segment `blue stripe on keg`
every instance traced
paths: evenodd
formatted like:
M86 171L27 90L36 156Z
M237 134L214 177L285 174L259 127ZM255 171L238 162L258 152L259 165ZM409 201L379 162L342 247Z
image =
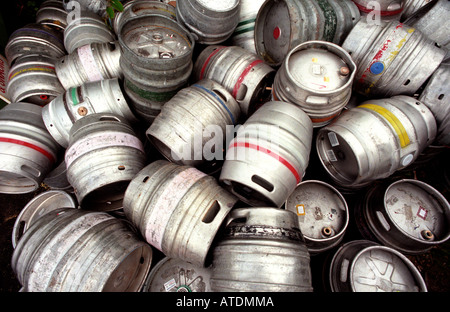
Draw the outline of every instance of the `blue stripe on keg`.
M219 101L221 105L225 108L229 115L234 125L236 124L234 117L232 113L226 105L219 96L212 91L200 85L196 84L192 85L205 91Z

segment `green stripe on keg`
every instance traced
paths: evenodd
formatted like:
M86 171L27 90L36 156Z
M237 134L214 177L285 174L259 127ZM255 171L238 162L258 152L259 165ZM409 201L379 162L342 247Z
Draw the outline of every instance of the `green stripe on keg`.
M167 92L153 92L146 90L142 89L138 87L128 80L126 80L125 83L127 88L136 94L140 97L145 99L148 100L158 102L166 102L172 98L178 91L179 89Z
M80 102L77 95L77 87L75 87L70 89L70 93L73 105L78 105Z
M252 19L246 20L239 23L238 24L233 35L235 36L239 35L243 33L254 31L254 25L249 27L243 28L239 28L241 27L250 24L254 23L256 21L256 17Z
M238 23L237 27L243 26L248 24L253 23L256 21L256 18L251 19L245 20L243 21Z
M317 0L317 2L324 14L325 20L324 27L323 40L331 42L333 42L336 33L337 23L337 17L333 7L331 6L327 0Z

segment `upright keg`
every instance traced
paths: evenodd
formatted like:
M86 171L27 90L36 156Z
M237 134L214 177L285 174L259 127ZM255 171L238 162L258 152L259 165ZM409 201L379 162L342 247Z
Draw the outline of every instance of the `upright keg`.
M202 79L196 83L181 90L162 107L162 111L155 119L146 133L149 139L166 158L175 163L193 166L199 165L206 161L223 160L223 150L228 126L236 125L241 112L238 104L228 91L218 83L208 79Z
M82 209L108 211L121 209L124 194L128 185L135 175L145 166L146 158L142 143L136 135L126 119L121 116L111 113L97 113L88 115L76 121L70 131L69 145L65 153L65 160L67 168L67 177L70 184L74 187L74 191Z
M94 43L80 47L73 52L59 59L55 65L56 74L61 83L66 90L72 87L76 87L82 85L83 83L115 78L122 78L122 72L120 64L121 51L117 42L112 43Z
M394 182L390 181L372 186L356 207L355 214L358 219L358 227L363 235L368 239L374 240L406 254L420 254L428 251L433 247L443 243L450 238L450 205L443 195L430 185L418 180L402 179Z
M388 22L394 20L400 20L403 11L405 0L375 0L377 1L369 0L352 0L356 5L360 11L362 20L363 18L368 22L372 22L376 23L381 22Z
M59 30L53 28L46 25L38 24L29 24L14 31L10 36L7 44L5 48L5 55L10 65L20 56L27 54L38 54L54 58L58 58L63 57L66 53L63 38L63 33Z
M395 21L382 25L368 23L361 19L348 35L342 46L352 57L358 68L355 78L354 87L355 91L369 97L389 97L400 94L412 96L433 73L445 57L446 51L438 46L419 31L411 27Z
M275 77L272 93L275 100L288 102L297 105L310 116L314 127L321 127L329 123L336 117L337 117L349 101L352 93L353 80L356 73L356 66L351 57L346 51L339 46L330 42L320 41L308 41L297 46L289 52Z
M25 292L136 292L140 290L150 269L152 257L152 250L150 246L140 239L125 221L116 218L104 212L89 212L77 209L61 208L50 212L38 219L32 225L25 233L14 250L11 262L12 267Z
M0 155L2 160L0 163L0 193L15 194L29 193L38 189L40 184L57 160L60 149L59 145L55 142L45 127L41 114L42 108L36 105L27 103L11 103L0 110Z
M266 103L251 116L247 120L242 127L238 129L235 137L229 144L226 154L226 158L219 179L224 186L243 201L253 206L264 206L281 207L289 195L301 180L308 164L313 132L311 120L299 107L289 103L275 101Z
M125 22L119 32L119 41L122 52L120 63L124 76L125 93L130 97L130 104L140 118L149 123L153 122L154 118L159 114L162 106L187 84L193 68L192 57L195 41L190 33L171 18L156 14L136 17Z
M332 42L337 44L341 44L345 37L358 21L360 18L360 12L355 4L352 0L335 1L329 0L267 0L260 9L256 18L255 25L255 42L257 54L261 57L269 64L273 66L280 66L287 54L295 47L304 42L316 40Z
M123 94L118 78L110 79L93 82L88 82L78 87L73 87L57 97L47 105L43 107L42 115L45 125L50 133L57 142L64 147L67 147L69 143L69 133L74 123L78 120L90 114L97 113L113 113L122 116L130 123L138 121L129 107Z
M265 103L270 97L270 91L266 88L271 85L276 71L255 54L236 46L220 46L210 45L201 52L196 61L194 67L194 75L197 81L206 78L214 80L223 86L237 101L244 115L251 115L261 103Z
M41 5L36 13L36 23L50 26L61 30L63 32L67 25L67 19L68 15L63 5L62 1L54 0L45 0Z
M212 260L211 289L216 292L242 291L247 292L312 292L310 262L310 255L304 243L302 235L298 227L298 221L296 216L293 212L275 208L257 207L237 208L231 211L226 221L227 225L213 250Z
M64 31L64 46L69 54L73 53L78 48L93 43L105 43L114 42L116 39L114 32L110 30L101 17L96 14L89 11L81 11L76 16L76 18L69 20L68 24Z
M238 199L219 186L214 178L192 167L177 165L164 160L158 160L148 165L135 176L126 190L123 209L127 217L139 230L148 243L164 253L168 257L184 260L198 266L204 266L206 257L223 221Z
M305 240L305 244L309 251L312 255L320 253L330 249L336 246L342 241L349 223L349 211L346 200L339 191L329 184L325 182L316 180L308 180L300 183L289 196L285 204L285 209L296 213L301 231Z
M411 261L405 256L394 249L384 246L380 246L372 241L362 240L355 240L345 244L337 250L332 259L329 270L329 280L331 291L336 292L427 292L427 287L419 271Z
M239 21L239 0L216 1L194 0L188 0L184 1L178 1L176 7L176 16L178 21L197 37L195 40L199 43L209 45L222 43L230 37L234 31Z
M343 187L356 188L370 184L373 180L386 178L398 170L406 167L411 164L434 139L437 131L436 121L430 110L422 103L414 98L406 96L396 96L391 98L367 101L356 107L348 110L329 125L319 130L316 140L316 147L319 158L326 171L335 182Z
M211 266L205 268L205 267L194 265L188 262L178 259L165 257L154 266L147 277L142 289L143 292L211 292L210 279L212 271Z
M7 95L9 99L14 102L25 102L42 106L47 104L65 91L57 76L55 68L55 60L48 56L33 54L28 55L24 55L16 59L14 65L10 68L7 87Z
M243 48L248 51L256 54L256 51L254 35L255 23L258 12L265 0L239 0L239 22L236 27L231 37L231 42L234 46L238 46Z

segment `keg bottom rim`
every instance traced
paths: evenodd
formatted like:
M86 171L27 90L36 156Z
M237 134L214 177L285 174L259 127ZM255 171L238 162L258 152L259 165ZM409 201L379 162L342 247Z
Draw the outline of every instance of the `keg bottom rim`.
M123 180L107 184L96 189L86 194L81 198L79 200L81 208L88 210L99 211L111 211L118 210L123 208L123 202L125 191L127 187L130 182L129 180Z
M23 194L30 193L38 189L39 185L37 181L33 179L17 173L9 171L4 170L0 170L0 193L11 194Z

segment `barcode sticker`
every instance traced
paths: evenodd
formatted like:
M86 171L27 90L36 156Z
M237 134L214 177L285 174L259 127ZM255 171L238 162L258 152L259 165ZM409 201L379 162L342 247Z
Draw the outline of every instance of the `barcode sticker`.
M167 292L169 292L172 288L176 287L176 282L174 278L172 278L172 279L165 283L164 282L164 287Z
M299 216L304 215L306 214L304 205L302 204L298 204L297 206L296 204L297 215Z
M333 132L328 132L328 136L330 143L332 147L339 146L339 142L335 133Z
M327 155L330 160L330 161L335 162L337 161L337 159L333 151L334 150L327 150Z

